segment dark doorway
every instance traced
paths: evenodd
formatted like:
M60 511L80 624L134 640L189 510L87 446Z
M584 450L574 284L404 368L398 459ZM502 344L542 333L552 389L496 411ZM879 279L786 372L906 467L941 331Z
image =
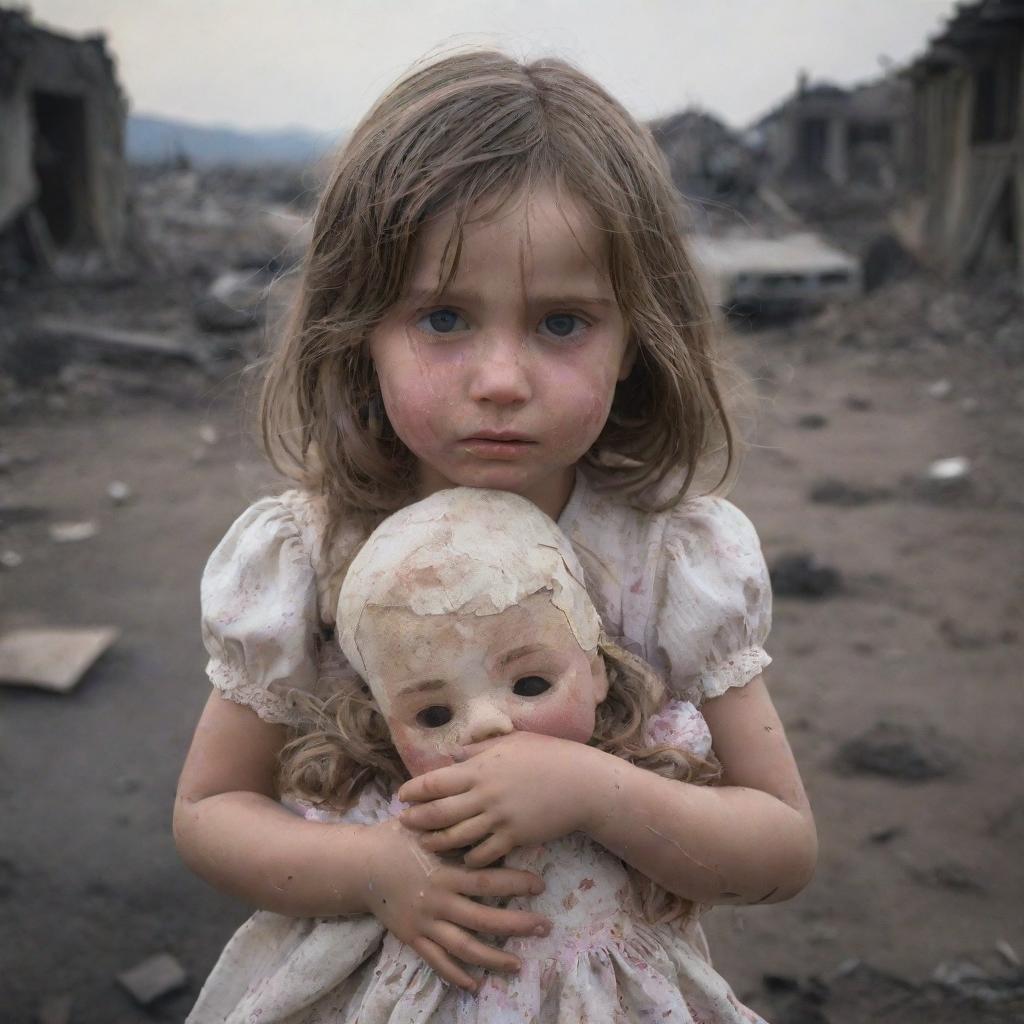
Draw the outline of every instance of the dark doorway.
M38 205L53 241L58 247L87 246L94 241L89 206L89 170L87 154L85 104L82 98L38 91L32 95L35 125L33 162L39 189Z
M824 174L828 135L828 122L822 118L804 118L798 122L797 149L797 172L805 176L816 177Z

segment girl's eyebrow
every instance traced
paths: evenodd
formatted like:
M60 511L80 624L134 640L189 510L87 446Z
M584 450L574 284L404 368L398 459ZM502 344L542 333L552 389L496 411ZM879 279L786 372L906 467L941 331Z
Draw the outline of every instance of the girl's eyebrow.
M409 694L421 692L428 692L443 688L446 684L444 680L440 679L430 679L416 682L404 687L399 691L397 696L401 697Z
M542 651L544 648L539 644L521 646L510 650L500 657L496 662L497 668L503 668L515 661L532 654Z
M416 304L428 302L438 303L447 301L459 305L476 303L480 301L479 293L472 291L446 290L440 292L431 288L410 288L404 297L407 302ZM567 305L589 305L607 308L616 304L614 299L602 296L559 294L557 295L530 295L531 301L539 305L552 306Z

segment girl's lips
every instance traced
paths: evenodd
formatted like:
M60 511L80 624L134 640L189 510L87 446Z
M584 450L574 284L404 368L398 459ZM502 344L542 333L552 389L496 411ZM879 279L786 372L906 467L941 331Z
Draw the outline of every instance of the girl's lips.
M520 438L471 437L462 440L459 445L471 454L481 457L499 460L513 460L527 454L536 442Z

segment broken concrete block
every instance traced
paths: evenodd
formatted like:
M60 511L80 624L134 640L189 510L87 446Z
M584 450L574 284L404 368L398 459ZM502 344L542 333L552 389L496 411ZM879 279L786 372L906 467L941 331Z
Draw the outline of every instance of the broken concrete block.
M48 531L52 540L57 543L71 543L78 542L92 538L98 533L98 527L94 519L80 522L63 522L53 524Z
M117 638L120 631L109 627L95 628L64 629L48 628L14 630L0 637L0 684L22 684L66 693L77 684L86 671Z
M182 987L187 983L187 974L175 957L167 953L162 953L151 957L117 976L117 980L140 1005L146 1006L165 995Z

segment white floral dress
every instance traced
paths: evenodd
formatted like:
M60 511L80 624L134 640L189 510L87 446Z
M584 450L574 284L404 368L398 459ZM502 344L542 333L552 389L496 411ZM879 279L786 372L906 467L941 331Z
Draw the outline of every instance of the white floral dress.
M574 1022L660 1019L725 1024L759 1019L738 1004L722 978L712 969L699 923L653 927L622 911L625 874L620 861L576 834L537 851L516 850L505 862L545 874L548 891L529 900L530 909L553 916L560 927L546 939L510 940L509 947L527 963L518 978L494 974L475 999L448 988L413 954L382 933L375 919L295 920L259 912L232 939L207 983L189 1022L232 1021L316 1024L329 1021ZM587 587L609 635L656 668L681 706L694 707L756 677L771 660L763 646L771 621L771 588L756 532L741 511L724 499L700 496L663 513L645 513L596 490L579 470L574 491L558 522L573 544L587 575ZM332 638L338 588L365 534L343 526L328 542L324 499L298 490L256 502L234 523L211 556L202 580L203 636L210 658L206 673L225 698L249 706L266 721L298 726L303 720L296 690L327 697L339 674L350 671ZM396 810L383 795L367 794L343 820L374 822ZM587 956L567 962L570 934L582 921L599 929L587 934ZM622 922L622 941L600 929L614 917ZM391 966L379 974L361 969L374 956ZM550 1003L533 1006L539 994L565 991ZM417 1004L388 1002L395 987ZM479 1016L484 1006L503 1008L504 1016ZM360 1007L358 1016L347 1017L333 1006ZM557 962L556 987L544 980ZM661 1005L661 1017L637 1015ZM340 944L331 938L340 928L347 938Z
M712 968L700 928L693 919L665 924L648 924L637 909L632 884L621 861L579 832L543 846L516 849L505 858L505 865L538 873L547 885L542 895L508 900L506 906L545 914L554 924L548 937L510 938L499 943L523 962L519 974L481 973L478 993L470 994L444 983L414 952L391 935L371 916L316 919L296 919L259 911L231 939L205 985L187 1024L441 1024L631 1024L666 1021L681 1024L748 1024L762 1019L739 1003L727 984ZM652 723L651 740L680 746L706 757L711 738L700 713L688 702L672 701ZM405 805L369 788L351 810L340 815L293 803L293 808L314 821L371 824L398 814Z

